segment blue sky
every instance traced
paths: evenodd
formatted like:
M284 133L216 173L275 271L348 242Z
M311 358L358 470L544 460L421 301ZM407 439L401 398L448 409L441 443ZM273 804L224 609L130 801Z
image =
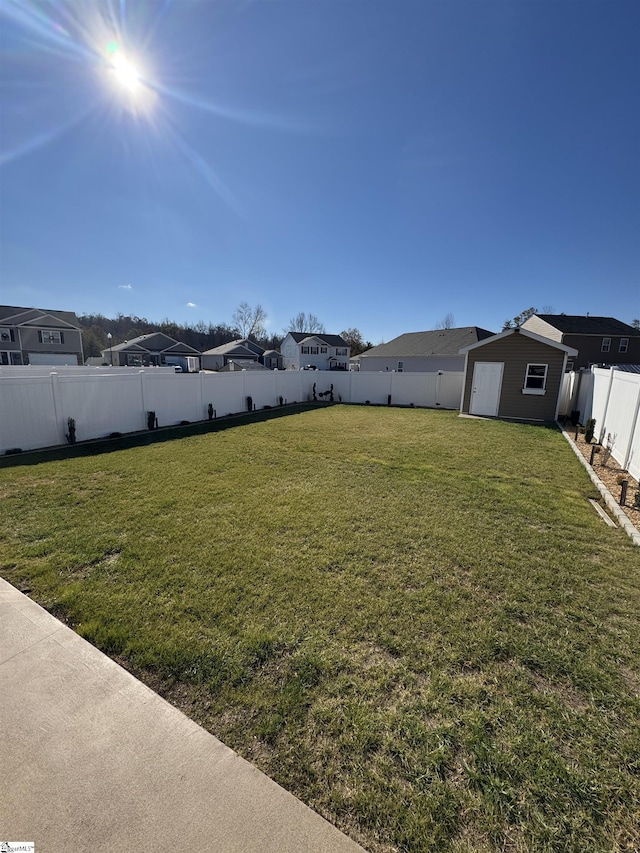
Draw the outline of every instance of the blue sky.
M503 321L531 305L571 314L613 315L627 322L640 315L640 5L637 1L454 0L313 0L244 2L171 0L108 3L0 0L0 34L2 99L0 173L0 302L114 315L118 312L181 322L228 322L240 301L263 304L274 332L300 311L315 313L331 333L354 325L374 344L408 331L432 328L450 311L457 325L478 325L499 332Z

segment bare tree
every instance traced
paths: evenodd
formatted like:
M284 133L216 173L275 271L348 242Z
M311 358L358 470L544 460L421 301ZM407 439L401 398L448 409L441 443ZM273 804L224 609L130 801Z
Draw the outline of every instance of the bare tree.
M290 319L286 332L296 332L314 334L322 334L326 331L324 326L314 314L301 312L294 317Z
M631 324L634 329L639 330L640 330L640 319L633 319Z
M445 316L442 320L437 323L435 329L451 329L455 327L455 319L453 314L449 312Z
M266 333L265 323L267 318L266 310L259 304L252 306L242 301L232 316L232 320L242 338L255 338L264 337Z

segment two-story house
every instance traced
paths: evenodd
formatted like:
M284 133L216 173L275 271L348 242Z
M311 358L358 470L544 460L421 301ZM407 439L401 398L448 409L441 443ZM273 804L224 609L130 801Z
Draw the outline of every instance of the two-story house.
M0 365L80 365L84 363L82 343L82 331L74 312L7 306L0 306Z
M620 364L640 364L640 330L611 317L599 317L568 315L534 314L522 324L522 328L544 337L578 350L578 356L568 359L567 370L575 370L595 364L615 365Z
M284 369L302 369L310 367L322 370L349 370L350 347L340 335L314 334L295 332L288 332L280 348L282 356Z

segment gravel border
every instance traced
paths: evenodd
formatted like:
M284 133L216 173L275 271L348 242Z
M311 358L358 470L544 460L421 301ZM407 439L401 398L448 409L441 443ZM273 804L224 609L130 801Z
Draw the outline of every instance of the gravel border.
M590 478L601 494L607 506L623 529L629 536L636 545L640 547L640 532L634 525L618 504L609 490L599 478L592 467L591 467L566 430L559 425L562 434L566 439L588 474Z

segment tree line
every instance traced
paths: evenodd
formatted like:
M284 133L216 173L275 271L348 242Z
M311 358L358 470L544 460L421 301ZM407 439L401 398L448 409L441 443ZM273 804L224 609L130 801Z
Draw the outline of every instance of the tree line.
M267 314L261 305L252 306L243 301L232 314L232 323L207 323L200 321L194 324L179 324L166 318L159 322L151 321L144 317L119 313L112 319L99 314L84 314L77 317L82 330L83 346L85 357L99 357L109 346L108 334L112 334L111 344L116 345L146 334L161 332L202 352L225 344L240 338L249 338L265 349L278 349L289 331L305 332L311 334L325 334L325 327L314 314L301 312L290 319L289 323L282 333L268 333L266 326ZM356 355L371 347L371 342L365 341L357 328L352 328L339 333L351 347L351 354Z

